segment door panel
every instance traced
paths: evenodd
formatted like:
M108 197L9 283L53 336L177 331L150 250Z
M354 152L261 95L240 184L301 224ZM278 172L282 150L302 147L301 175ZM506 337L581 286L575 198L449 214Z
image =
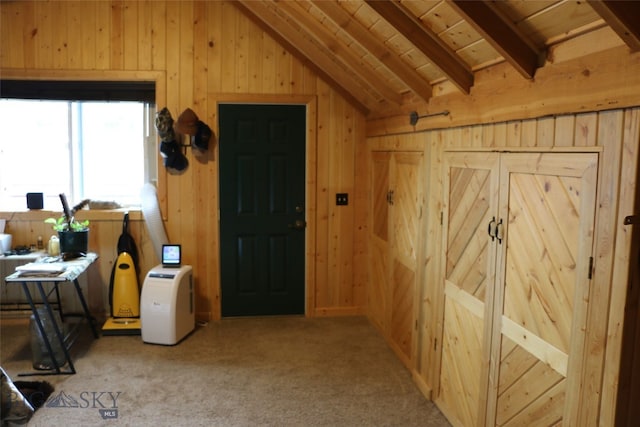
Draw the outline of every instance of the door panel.
M501 218L508 218L500 257L501 265L497 282L501 288L497 290L494 340L499 362L495 376L498 380L495 425L518 425L524 417L544 413L544 417L527 425L550 425L560 422L570 425L578 401L569 396L578 396L580 370L589 287L589 265L594 225L597 154L571 153L504 154L501 163ZM525 367L512 362L517 359L528 360Z
M372 203L373 207L371 245L370 284L368 297L369 317L381 331L387 332L388 325L387 312L390 305L388 294L389 268L389 219L388 193L389 189L389 172L391 153L387 152L372 152Z
M389 172L391 153L387 152L372 152L373 176L373 235L385 242L388 242L389 225L388 218L388 211L389 211L387 194L390 188L389 179Z
M414 316L414 307L418 266L417 258L422 204L422 187L420 178L421 174L423 154L414 152L394 153L392 182L391 207L391 257L393 264L392 279L392 301L390 338L405 365L410 366L413 357L412 352Z
M392 184L392 230L393 234L392 249L396 257L407 267L415 272L417 259L417 247L420 218L421 200L421 184L419 180L422 161L422 153L398 153L394 154L395 166L394 180Z
M462 426L484 425L484 399L487 387L489 344L485 337L489 336L491 325L491 287L495 279L495 251L491 250L486 224L490 222L498 206L498 192L499 156L494 153L447 153L445 157L445 174L446 213L444 220L444 244L447 251L444 258L445 284L444 321L440 375L440 388L436 395L436 402L446 415Z
M574 425L579 401L587 308L589 300L589 272L594 227L598 154L594 153L448 153L445 157L445 207L444 236L445 306L439 389L436 402L455 425L528 426Z
M450 421L456 421L460 425L470 426L477 425L479 403L482 392L480 369L482 368L481 359L484 343L483 307L475 310L471 307L465 306L464 301L455 300L456 295L464 296L464 292L459 293L452 284L447 293L444 310L445 314L444 322L445 328L442 345L442 359L440 371L441 379L439 391L436 402Z
M421 176L423 152L372 152L372 215L371 254L369 298L369 317L380 329L402 362L410 368L413 355L416 281L418 272L418 246L423 201Z
M413 321L414 317L413 312L413 306L415 287L415 271L407 267L402 263L394 259L392 282L392 304L390 336L398 351L403 355L405 360L411 360Z
M575 281L575 271L578 254L578 211L568 196L572 193L580 193L580 178L543 177L514 173L510 183L509 230L518 237L509 241L509 268L506 273L504 316L522 325L564 352L568 352L572 318ZM530 254L539 254L539 258L532 262Z
M226 104L219 107L220 125L220 223L222 310L222 316L255 315L304 314L304 277L305 127L305 107L286 105L252 105Z
M502 366L509 366L501 376L499 389L500 403L497 415L496 425L500 425L517 427L524 426L553 426L561 420L565 401L564 377L530 353L507 338L503 342L502 352L504 359L500 362ZM526 403L523 408L522 403Z

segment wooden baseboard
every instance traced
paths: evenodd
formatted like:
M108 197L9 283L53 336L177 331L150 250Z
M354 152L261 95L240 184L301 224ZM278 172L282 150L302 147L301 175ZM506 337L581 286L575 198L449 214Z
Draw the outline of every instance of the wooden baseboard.
M212 320L212 313L209 311L205 311L201 312L196 312L195 315L196 322L208 322Z
M413 372L412 370L412 377L416 385L421 392L425 397L426 399L431 400L432 400L432 390L430 386L426 383L419 373L414 370Z

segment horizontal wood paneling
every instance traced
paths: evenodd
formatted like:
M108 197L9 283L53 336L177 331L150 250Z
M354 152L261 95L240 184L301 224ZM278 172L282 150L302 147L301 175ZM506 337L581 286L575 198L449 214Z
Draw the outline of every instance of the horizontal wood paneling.
M561 51L555 60L537 71L533 80L525 79L507 64L501 64L479 71L475 75L476 80L468 96L446 89L444 84L434 88L434 96L426 103L408 104L399 109L379 118L370 118L367 122L367 136L423 131L439 128L450 128L485 123L505 122L527 119L536 120L543 116L561 116L570 113L584 113L637 106L640 102L640 52L630 53L628 48L624 46L591 53L592 46L598 45L598 39L589 38L571 41L572 53L578 51L582 53L581 57L568 59L563 46L558 46L556 50ZM439 115L419 120L415 126L410 125L409 114L412 109L421 114L435 114L448 111L449 115Z

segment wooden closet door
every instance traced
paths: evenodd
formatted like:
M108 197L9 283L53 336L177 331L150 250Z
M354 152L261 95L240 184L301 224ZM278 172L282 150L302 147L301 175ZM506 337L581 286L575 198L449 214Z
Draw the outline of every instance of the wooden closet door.
M389 320L387 315L389 304L388 291L389 271L388 267L389 261L389 207L387 197L389 190L389 175L391 152L372 152L372 217L371 250L369 271L370 283L368 290L368 308L370 320L386 335Z
M390 204L391 261L390 326L390 337L392 345L402 361L408 368L412 369L416 292L416 283L419 271L418 258L419 249L418 243L424 240L420 238L423 199L422 182L422 172L423 152L401 152L394 153L392 165Z
M422 178L423 152L372 152L372 220L369 301L369 317L382 332L391 347L406 366L411 369L414 351L414 332L417 277L419 267L418 262L422 212L424 202Z
M488 425L509 426L529 426L576 425L575 417L579 403L579 392L590 281L590 258L592 254L598 157L596 153L512 153L503 155L501 162L500 216L506 224L500 250L494 317L494 329L491 379L498 379L491 384Z
M445 153L445 202L443 220L443 244L446 251L444 258L444 315L439 388L436 392L436 403L454 425L475 426L484 425L489 363L492 300L495 277L495 242L488 236L487 226L497 213L498 201L499 153Z

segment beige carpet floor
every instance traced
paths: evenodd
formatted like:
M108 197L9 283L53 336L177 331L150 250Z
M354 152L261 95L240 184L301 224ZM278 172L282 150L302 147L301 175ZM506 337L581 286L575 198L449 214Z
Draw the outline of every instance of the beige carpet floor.
M140 336L106 336L93 341L87 327L71 350L77 375L18 377L18 373L32 370L28 326L24 321L0 319L0 363L13 380L46 380L56 387L47 404L54 398L62 398L73 407L43 407L36 412L28 426L404 426L448 426L447 421L432 403L424 398L412 381L409 373L365 318L352 317L308 319L300 317L231 318L200 326L179 345L165 346L143 343Z

